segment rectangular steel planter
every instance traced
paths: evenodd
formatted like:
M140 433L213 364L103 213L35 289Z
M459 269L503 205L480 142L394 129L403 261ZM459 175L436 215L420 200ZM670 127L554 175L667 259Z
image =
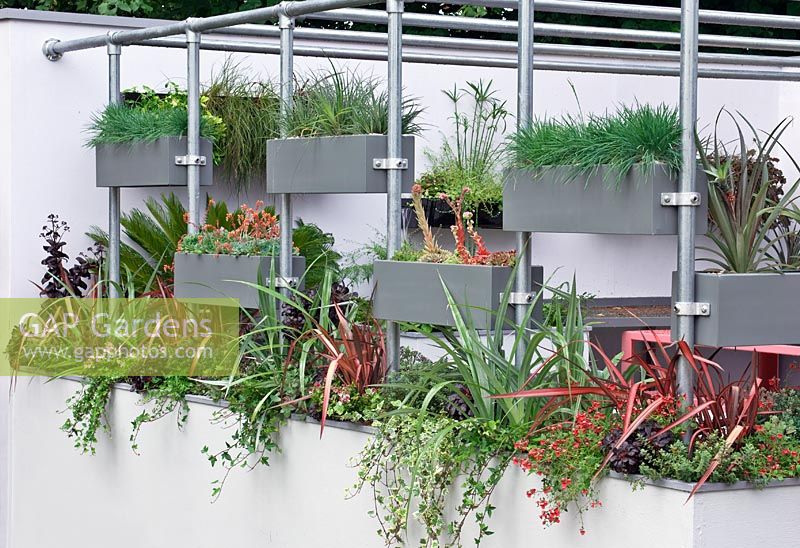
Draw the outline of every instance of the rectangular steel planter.
M800 344L800 330L797 325L798 310L800 310L800 272L782 273L751 273L742 274L730 273L695 273L695 302L710 303L710 316L695 316L695 344L719 347L782 344ZM677 274L673 272L673 303L677 284ZM672 322L673 339L676 332L675 317Z
M134 187L187 186L187 167L175 164L175 157L187 155L187 143L185 137L163 137L155 141L112 144L101 144L96 147L96 187ZM210 186L213 181L213 145L208 139L200 139L200 155L206 156L206 165L200 167L200 186Z
M503 196L503 229L508 231L648 235L677 235L677 207L662 206L660 200L661 193L677 191L677 176L671 176L662 166L654 166L644 171L635 167L620 181L619 188L612 187L615 175L609 175L608 181L604 180L608 169L602 165L592 174L569 179L570 167L555 166L540 173L517 169L508 171ZM707 227L707 177L698 165L697 191L701 194L701 205L696 208L696 234L705 234Z
M506 288L513 269L509 267L392 261L379 261L374 262L374 279L375 285L373 305L373 312L376 318L387 320L413 322L450 326L454 324L442 283L446 284L463 314L471 313L475 326L481 330L494 325L494 316L485 310L497 311L500 300L500 295ZM532 277L535 287L540 287L543 280L543 270L541 266L532 266ZM541 299L532 318L538 320L542 318Z
M247 308L258 308L259 300L259 291L241 282L257 283L261 279L264 285L269 285L273 264L277 274L278 256L243 256L176 253L174 262L175 296L179 298L219 298L223 297L240 299L240 306ZM305 271L305 261L303 257L295 256L292 260L293 277L301 277Z
M383 135L356 135L350 136L276 139L267 141L267 193L386 193L386 171L373 167L373 159L386 159L387 137ZM402 154L408 161L407 169L401 170L403 192L409 192L414 181L414 162L415 142L413 136L404 136L402 140Z

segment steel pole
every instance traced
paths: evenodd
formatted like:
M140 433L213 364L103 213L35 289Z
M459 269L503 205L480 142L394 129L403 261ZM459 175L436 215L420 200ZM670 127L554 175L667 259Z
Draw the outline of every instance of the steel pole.
M187 104L188 116L187 139L187 163L186 161L189 220L188 233L196 233L201 225L200 184L200 167L199 163L200 145L200 119L201 113L199 71L201 33L192 30L187 26L186 34L187 52ZM212 161L209 157L206 161ZM188 19L187 24L192 21Z
M402 37L404 4L403 0L387 0L386 9L388 20L388 51L387 55L388 73L388 119L387 142L387 161L402 159ZM401 171L396 165L387 170L387 256L391 259L401 246ZM400 343L400 331L398 322L387 322L387 347L389 368L396 371L399 367Z
M698 0L682 0L681 29L680 115L682 132L681 141L681 167L679 192L683 193L694 192L696 187L696 159L695 127L697 116L698 74L698 42L699 4ZM685 205L678 208L677 283L676 302L694 302L695 294L695 278L694 274L695 258L695 206ZM685 396L684 405L691 405L693 399L694 377L693 370L686 359L680 358L677 368L677 390L679 395ZM694 344L694 315L678 315L677 320L677 334L673 334L673 338L685 341L692 349Z
M108 298L116 298L120 297L120 257L121 235L120 223L121 213L121 195L119 187L109 187L109 247L107 256L108 266ZM121 46L111 43L112 34L108 34L109 40L107 45L108 61L108 104L118 104L122 102L121 93L120 62Z
M519 0L518 7L519 30L518 35L518 64L517 77L518 81L517 108L517 128L523 128L530 124L533 118L533 71L534 11L533 0ZM516 237L517 265L515 283L515 291L518 295L516 302L520 303L519 296L523 294L528 294L532 291L531 268L533 258L531 232L517 232ZM528 305L518 304L515 307L515 319L517 325L523 325L528 312ZM518 367L525 366L523 362L526 349L524 344L520 344L517 348L515 362Z
M280 111L281 118L280 135L283 138L287 137L287 118L292 105L293 83L293 32L295 24L294 19L282 13L279 17L280 39L280 92L281 96ZM287 283L293 275L292 268L293 238L293 222L291 194L285 193L279 195L279 210L281 227L280 244L279 275L283 282ZM288 297L289 291L287 286L283 291Z

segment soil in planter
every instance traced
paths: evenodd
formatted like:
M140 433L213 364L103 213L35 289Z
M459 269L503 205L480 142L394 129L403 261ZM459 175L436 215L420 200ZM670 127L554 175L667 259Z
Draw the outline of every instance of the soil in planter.
M428 223L431 227L444 228L448 229L455 224L455 216L443 199L422 198L422 202ZM475 213L476 217L476 227L480 229L497 229L502 230L503 217L501 207L498 203L497 211L491 212L479 207ZM418 223L412 207L412 199L404 198L402 202L405 224L406 228L413 229L418 228Z
M633 305L629 306L589 306L586 311L586 315L590 318L622 318L629 317L642 318L669 317L671 314L671 307L667 305Z

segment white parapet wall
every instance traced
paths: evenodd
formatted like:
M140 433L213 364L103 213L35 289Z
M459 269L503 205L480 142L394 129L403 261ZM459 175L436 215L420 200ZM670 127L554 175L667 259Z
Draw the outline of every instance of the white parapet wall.
M14 393L13 444L11 455L11 516L8 547L37 548L56 546L91 548L149 548L243 546L271 546L283 548L322 546L380 547L384 544L376 532L379 524L367 515L374 505L369 490L347 500L344 493L357 481L352 459L370 439L367 430L330 426L320 440L318 424L291 419L278 436L282 452L271 457L271 466L231 472L219 500L211 503L211 482L223 476L220 469L210 467L200 448L221 447L231 432L211 422L218 407L193 403L186 426L180 432L170 418L145 426L139 439L140 455L133 452L128 441L131 422L141 410L137 394L115 389L110 407L111 440L101 433L96 456L80 455L59 427L64 421L64 400L80 387L75 381L61 380L47 383L22 379ZM634 490L626 480L607 478L598 486L602 506L584 514L585 537L573 512L565 515L561 524L545 529L539 523L537 506L524 493L539 482L511 467L499 485L491 502L497 509L489 523L495 534L485 540L486 547L609 548L644 546L651 548L712 548L745 546L782 547L795 546L800 526L793 511L800 496L800 484L758 490L722 488L711 484L687 503L689 485L673 482L663 487L647 485ZM462 538L468 546L476 531L468 525ZM408 545L416 545L418 530L412 527Z

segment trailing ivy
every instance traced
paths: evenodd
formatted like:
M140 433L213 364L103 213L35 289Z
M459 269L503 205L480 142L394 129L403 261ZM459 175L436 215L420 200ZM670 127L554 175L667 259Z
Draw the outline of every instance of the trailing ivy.
M491 501L492 494L508 466L513 452L514 435L511 429L499 428L495 422L472 419L459 421L445 416L421 413L399 414L374 423L377 433L358 457L359 480L350 493L352 497L367 486L374 494L375 508L370 514L380 522L379 532L388 547L409 542L407 527L410 519L420 523L424 530L419 542L420 546L461 546L463 529L469 517L473 517L478 528L475 545L492 533L488 521L494 510ZM454 485L461 493L453 515L449 516L447 501Z
M175 413L178 428L182 429L188 420L189 406L185 396L192 392L196 394L198 390L198 384L185 377L157 377L147 382L146 389L142 394L140 402L145 408L132 422L132 431L130 437L131 446L133 451L138 454L138 438L141 428L145 424L154 422Z
M106 414L111 392L115 383L120 381L120 378L104 377L87 378L79 391L67 400L67 409L71 415L61 427L74 442L74 446L83 453L95 454L96 448L98 431L110 432Z

